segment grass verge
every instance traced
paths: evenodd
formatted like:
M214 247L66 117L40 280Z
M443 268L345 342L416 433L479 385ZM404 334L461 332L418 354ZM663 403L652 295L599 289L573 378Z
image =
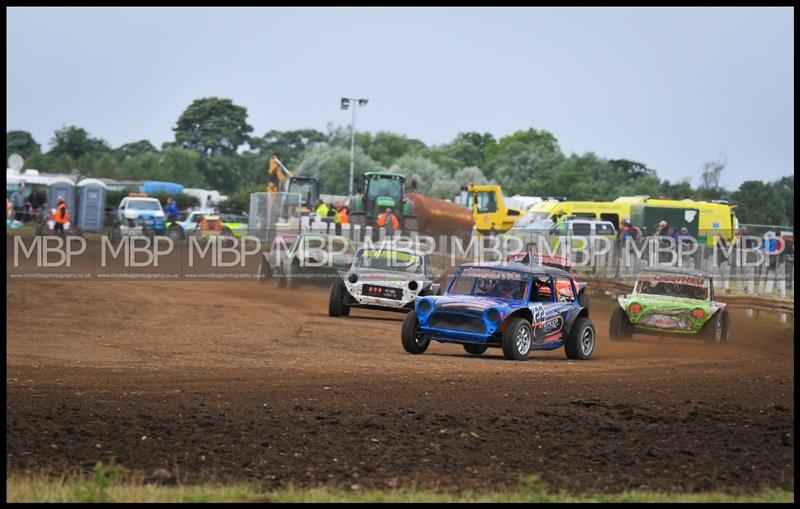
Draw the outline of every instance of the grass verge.
M443 493L407 490L376 490L324 488L306 489L290 488L265 492L254 484L214 485L163 485L138 481L124 481L125 470L112 462L109 466L98 463L91 478L56 481L44 478L14 476L7 478L7 501L12 502L227 502L250 501L277 502L794 502L794 492L782 490L769 490L747 495L736 495L721 493L672 493L641 491L633 491L611 494L570 495L565 493L551 492L535 475L524 479L516 491L477 493Z

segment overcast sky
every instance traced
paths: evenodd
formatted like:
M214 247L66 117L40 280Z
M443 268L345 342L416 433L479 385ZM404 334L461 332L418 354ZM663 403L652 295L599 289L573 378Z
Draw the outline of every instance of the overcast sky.
M157 146L173 137L171 130L182 111L196 98L215 96L229 98L249 111L249 121L259 136L272 129L315 128L324 132L328 122L349 125L350 113L339 109L340 96L367 97L370 104L358 111L357 130L398 132L431 144L447 143L461 131L489 131L497 137L530 127L552 131L566 154L592 151L603 157L635 159L657 169L660 177L675 180L690 176L696 186L702 163L722 157L728 160L722 184L730 189L749 179L773 180L793 173L794 125L793 8L140 8L7 8L7 130L28 130L46 150L55 129L74 123L115 146L146 138Z

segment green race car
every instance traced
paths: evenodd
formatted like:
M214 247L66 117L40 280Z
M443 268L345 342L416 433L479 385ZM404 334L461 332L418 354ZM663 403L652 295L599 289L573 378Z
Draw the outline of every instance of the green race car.
M609 329L610 338L617 341L630 339L633 333L662 336L701 337L715 344L727 342L730 329L730 314L725 308L726 304L715 301L712 278L706 273L694 270L658 268L645 271L641 273L632 293L618 297L619 306L612 312Z

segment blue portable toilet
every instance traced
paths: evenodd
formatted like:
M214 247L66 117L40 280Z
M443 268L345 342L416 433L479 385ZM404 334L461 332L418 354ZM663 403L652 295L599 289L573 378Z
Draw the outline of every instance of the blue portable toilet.
M172 182L150 181L145 181L141 187L141 191L148 194L163 192L170 195L174 195L183 192L184 187L180 184Z
M76 206L75 185L73 179L63 176L59 176L51 179L48 185L47 192L47 209L53 209L57 206L57 197L63 196L66 202L69 216L75 216Z
M78 202L77 225L81 230L94 232L103 230L104 225L107 187L105 183L97 179L91 178L81 180L77 185L78 191Z

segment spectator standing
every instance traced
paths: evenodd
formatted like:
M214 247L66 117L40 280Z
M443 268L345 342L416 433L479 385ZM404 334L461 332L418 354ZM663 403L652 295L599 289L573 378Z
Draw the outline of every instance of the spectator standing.
M24 194L24 184L21 183L11 197L11 201L13 209L14 219L21 221L25 220L26 204L26 200Z
M164 208L164 212L166 216L168 221L176 221L179 215L179 211L177 207L176 203L171 197L167 197L166 204Z
M30 207L31 215L36 218L39 218L43 208L46 202L46 198L43 194L39 193L37 188L33 187L30 194L28 198L28 204Z
M68 212L68 208L65 200L63 196L59 196L57 200L57 205L53 217L54 223L54 233L63 237L65 234L65 225L69 222L70 218Z
M391 208L387 208L384 213L379 215L376 221L376 225L381 228L385 231L385 235L389 237L393 236L395 231L399 229L399 222L397 218L393 213Z

